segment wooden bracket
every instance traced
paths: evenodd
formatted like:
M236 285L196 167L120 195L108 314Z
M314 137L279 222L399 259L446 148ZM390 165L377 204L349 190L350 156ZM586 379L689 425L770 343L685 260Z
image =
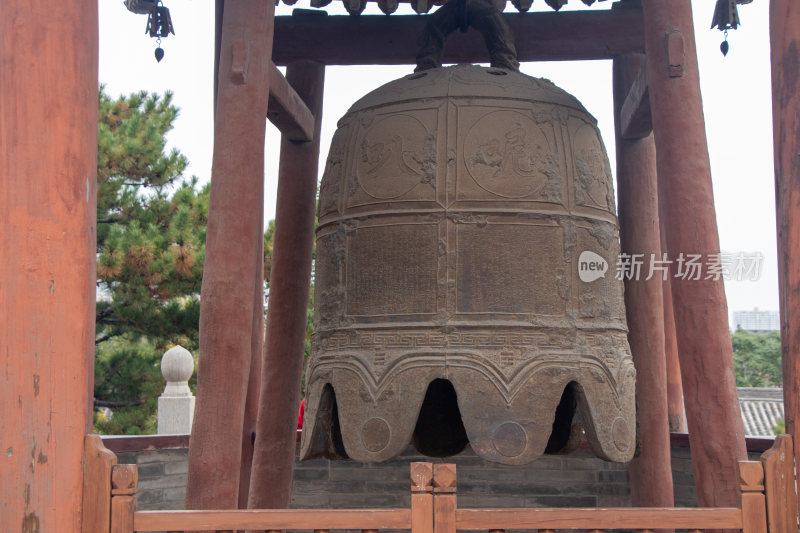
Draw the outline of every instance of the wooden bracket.
M685 48L684 37L680 31L675 30L667 33L666 38L667 57L669 77L682 77L685 70Z
M269 88L270 92L267 113L267 117L278 130L291 141L300 142L307 142L313 140L315 128L315 118L302 99L291 86L275 65L271 63L269 71Z
M649 88L647 83L645 66L643 66L632 83L630 88L620 109L620 128L622 138L627 140L638 139L646 137L652 132L652 123L649 94Z
M232 45L231 81L236 85L243 85L247 83L250 56L249 49L250 45L249 42L241 40L233 40Z

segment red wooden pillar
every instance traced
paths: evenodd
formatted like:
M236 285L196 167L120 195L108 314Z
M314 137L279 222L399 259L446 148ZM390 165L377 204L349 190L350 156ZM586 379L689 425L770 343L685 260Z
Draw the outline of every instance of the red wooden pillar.
M314 139L309 142L294 142L282 137L276 209L276 216L262 381L249 500L249 508L289 508L296 447L296 431L304 353L314 232L320 133L325 66L310 60L287 65L286 78L316 117Z
M186 509L236 508L238 503L243 423L254 336L260 335L254 317L259 312L261 299L253 295L260 285L263 238L263 204L264 148L266 113L269 90L269 68L272 46L274 3L260 0L238 0L224 4L219 64L211 187L200 317L200 353L196 410L190 443Z
M7 0L0 9L0 199L0 399L0 529L7 531L51 531L78 533L81 529L83 436L91 431L95 306L96 191L98 19L96 2Z
M682 254L701 254L704 263L720 252L700 89L690 0L643 0L643 18L646 35L647 74L656 147L658 175L668 249L674 261ZM736 393L726 299L722 279L705 279L707 272L704 268L699 280L672 277L671 283L677 339L692 455L699 506L739 506L737 461L746 459L744 432Z
M800 247L800 165L800 4L795 0L771 0L770 7L771 54L772 70L774 146L776 205L778 240L778 256L784 403L786 430L794 439L796 464L800 465Z
M632 505L642 507L672 507L674 503L668 418L663 306L662 296L663 274L657 271L650 277L650 268L645 268L640 276L625 280L625 298L629 341L637 373L636 396L640 454L631 462L630 473ZM643 138L627 140L622 137L620 111L633 82L645 63L643 54L630 54L614 59L613 66L620 232L622 252L630 255L641 254L645 267L649 267L653 260L661 260L655 147L652 134Z

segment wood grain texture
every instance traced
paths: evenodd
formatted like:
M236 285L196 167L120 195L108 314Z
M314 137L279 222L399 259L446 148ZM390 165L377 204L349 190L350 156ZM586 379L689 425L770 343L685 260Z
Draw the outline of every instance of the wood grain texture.
M669 509L657 508L631 508L597 509L574 508L566 509L542 508L538 509L457 509L456 514L456 529L461 530L476 530L500 528L507 529L653 529L672 528L689 529L742 528L742 511L737 508L673 508Z
M457 526L456 519L457 508L456 499L456 494L452 493L439 493L434 495L434 521L433 523L434 533L456 533L457 529L462 529ZM489 528L480 528L484 530Z
M778 435L772 448L763 453L760 460L764 470L764 481L769 531L792 531L798 524L797 508L797 498L795 492L794 454L791 435Z
M800 443L800 250L798 246L800 239L800 3L793 0L770 0L770 33L773 101L773 129L778 261L784 404L786 432L792 436L795 443ZM794 446L795 463L800 465L800 446Z
M105 447L101 438L97 435L86 435L84 439L84 464L82 533L91 533L108 531L110 526L111 506L111 475L113 467L117 464L117 456Z
M321 16L316 13L302 15L276 17L273 61L278 65L285 65L293 61L312 58L327 65L394 64L415 64L418 50L417 40L427 20L422 16ZM610 59L619 54L644 51L644 39L641 21L641 12L638 8L610 11L548 13L502 14L516 38L515 44L520 61L539 61L601 59ZM445 50L444 63L489 62L488 52L480 35L472 30L466 33L455 33L450 36Z
M95 323L96 201L98 77L98 3L75 0L4 0L0 8L0 171L0 362L0 454L0 529L5 531L77 533L81 528L84 446L86 433L91 433Z
M300 530L331 529L411 529L411 511L407 509L292 510L281 509L267 510L197 511L156 511L136 512L134 526L136 532L177 530L181 531L189 529L204 530L239 529L274 530L296 529Z

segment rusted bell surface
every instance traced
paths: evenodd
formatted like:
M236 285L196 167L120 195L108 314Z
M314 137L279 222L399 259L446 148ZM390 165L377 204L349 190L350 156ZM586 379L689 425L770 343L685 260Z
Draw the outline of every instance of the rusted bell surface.
M595 121L576 99L547 81L505 70L463 65L412 74L381 87L358 101L341 120L330 150L320 192L316 258L315 329L306 379L307 397L301 455L305 458L323 456L380 462L402 453L411 441L423 453L437 457L457 453L469 443L485 460L522 465L545 453L567 453L579 443L583 429L596 455L615 462L631 460L635 446L634 369L627 341L622 282L614 276L619 249L613 187L607 158Z

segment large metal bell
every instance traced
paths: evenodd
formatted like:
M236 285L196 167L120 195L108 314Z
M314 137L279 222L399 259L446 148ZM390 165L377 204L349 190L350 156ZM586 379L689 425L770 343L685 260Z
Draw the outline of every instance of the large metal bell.
M485 459L507 464L526 464L544 453L564 453L575 447L585 435L597 455L611 461L630 461L635 450L635 372L627 341L622 282L614 278L619 248L611 172L596 122L576 99L549 82L504 69L463 65L422 71L387 84L359 100L340 121L331 146L320 191L316 267L316 311L312 358L308 363L306 415L301 454L305 458L324 456L383 462L403 452L412 441L424 455L443 456L460 452L468 443Z

